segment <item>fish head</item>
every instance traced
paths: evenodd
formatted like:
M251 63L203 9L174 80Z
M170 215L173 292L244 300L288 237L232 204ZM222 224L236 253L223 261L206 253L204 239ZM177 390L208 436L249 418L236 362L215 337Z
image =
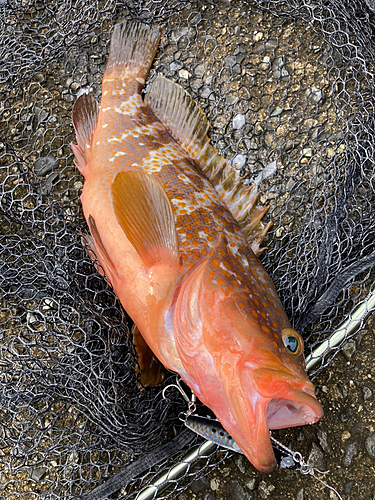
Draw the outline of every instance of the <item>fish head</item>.
M186 297L191 301L183 303L182 295L177 313L184 307L191 310L189 321L185 309L185 338L195 339L195 349L190 345L190 353L194 360L194 369L189 371L192 360L183 352L183 342L179 341L179 350L186 370L194 380L192 387L203 402L213 410L217 417L253 465L261 471L268 472L274 468L275 460L269 436L269 429L278 429L314 423L322 417L324 411L315 396L314 387L306 374L303 356L303 342L301 336L291 328L269 278L263 270L259 278L264 284L268 277L270 292L262 285L263 296L259 295L254 279L247 279L248 272L240 266L229 250L225 238L221 237L211 255L192 274L190 287L185 285Z

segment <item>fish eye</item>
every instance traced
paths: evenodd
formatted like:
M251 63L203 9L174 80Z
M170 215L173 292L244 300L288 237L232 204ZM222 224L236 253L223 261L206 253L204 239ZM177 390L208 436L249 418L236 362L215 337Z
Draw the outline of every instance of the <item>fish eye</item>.
M282 332L282 339L285 346L288 351L295 356L299 356L303 350L303 341L301 337L295 330L289 329L284 329Z

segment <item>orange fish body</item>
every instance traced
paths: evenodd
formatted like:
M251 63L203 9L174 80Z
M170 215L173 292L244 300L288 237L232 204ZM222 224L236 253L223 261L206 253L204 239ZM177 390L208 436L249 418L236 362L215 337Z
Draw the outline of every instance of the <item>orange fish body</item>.
M255 207L256 196L239 182L238 176L210 144L207 136L208 120L182 88L161 77L157 77L143 102L141 91L159 43L159 29L144 24L123 22L115 27L107 68L104 75L101 106L87 93L79 97L73 109L73 119L78 145L72 145L78 167L86 179L80 200L92 235L85 239L103 268L122 304L137 326L136 346L140 356L140 365L149 375L150 384L160 382L162 375L154 357L147 354L148 346L164 366L179 373L203 403L210 407L253 465L263 471L271 471L275 464L268 428L282 428L316 422L323 414L304 368L302 339L291 327L272 282L255 254L260 255L259 245L267 230L260 221L266 209Z

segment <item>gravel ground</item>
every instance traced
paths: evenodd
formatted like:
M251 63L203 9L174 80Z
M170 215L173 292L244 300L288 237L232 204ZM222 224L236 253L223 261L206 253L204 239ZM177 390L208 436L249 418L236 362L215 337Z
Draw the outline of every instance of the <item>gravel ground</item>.
M300 451L306 461L318 469L323 471L330 470L326 475L316 475L338 491L343 499L354 500L373 500L375 496L375 409L374 400L375 388L373 368L375 353L374 337L375 333L375 316L373 316L362 331L350 342L343 349L315 380L319 399L326 411L322 420L314 426L289 429L273 434L282 442L295 451ZM317 500L340 498L312 477L303 475L299 472L277 468L272 474L262 474L256 471L242 455L233 455L220 466L202 479L195 482L190 489L178 496L178 500L256 500L261 499L294 500Z

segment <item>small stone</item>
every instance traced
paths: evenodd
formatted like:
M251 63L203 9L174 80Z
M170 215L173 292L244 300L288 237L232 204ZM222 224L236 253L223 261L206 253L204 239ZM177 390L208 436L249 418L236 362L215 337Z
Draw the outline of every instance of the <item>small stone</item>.
M308 102L311 104L318 104L324 97L322 90L314 87L311 87L308 97Z
M257 478L253 477L245 480L245 486L251 491L255 489L256 483L256 479Z
M44 75L41 73L36 73L34 76L33 80L37 82L43 82L45 79Z
M259 493L262 498L266 498L275 490L275 486L272 484L266 483L265 481L261 481L258 487L258 489Z
M359 440L357 440L350 442L346 442L344 447L345 451L345 453L342 462L343 466L346 467L350 466L351 463L354 457L358 454L359 446Z
M319 442L320 445L325 453L327 453L327 454L331 452L331 448L328 442L328 440L326 432L320 429L317 430L317 435Z
M220 480L217 478L213 478L212 480L211 478L210 485L211 489L214 491L218 490L220 486Z
M182 78L183 78L187 80L191 75L187 70L183 69L182 68L179 72L179 76Z
M313 442L312 445L310 454L308 458L308 464L317 469L321 470L325 470L324 457L323 453L320 448L317 444Z
M271 117L279 116L282 113L283 109L281 107L277 106L270 114Z
M238 468L242 474L245 473L244 458L245 457L241 454L238 454L238 453L234 455L233 460L235 464Z
M38 482L39 481L46 475L46 469L41 467L36 467L38 468L31 468L30 471L30 478L33 480Z
M231 480L225 485L224 489L223 494L224 492L224 498L233 498L237 500L250 500L252 499L252 495L246 491L238 481L239 480Z
M366 386L363 386L362 389L364 400L367 400L371 398L372 397L372 393L371 389Z
M204 491L209 489L210 488L210 484L207 478L203 477L203 478L197 480L192 483L190 487L191 491L195 494L197 494Z
M60 161L51 155L48 156L44 157L43 157L36 161L34 166L35 172L39 177L42 177L53 170L53 169L58 167Z
M351 437L351 436L350 432L346 430L346 431L343 432L341 436L342 441L345 441Z
M356 350L356 345L354 341L349 341L351 342L348 342L343 346L342 351L341 351L346 360L350 361L351 360L353 355Z
M351 491L354 484L354 481L352 480L347 482L346 481L344 488L344 493L347 495L349 495Z
M232 123L233 129L237 129L238 130L242 128L245 124L246 123L246 119L244 114L237 114L237 115L233 117L233 119Z
M298 490L296 494L296 500L304 500L304 489L302 488Z
M232 161L232 165L238 167L236 168L241 168L245 166L246 162L246 158L245 156L241 154L237 154L233 159Z
M344 423L348 421L353 415L353 412L352 408L348 407L348 408L344 410L344 412L340 414L340 420Z
M368 454L371 459L375 460L375 433L372 433L365 441L365 447Z
M213 494L211 492L207 492L207 494L206 492L203 498L203 500L215 500Z

